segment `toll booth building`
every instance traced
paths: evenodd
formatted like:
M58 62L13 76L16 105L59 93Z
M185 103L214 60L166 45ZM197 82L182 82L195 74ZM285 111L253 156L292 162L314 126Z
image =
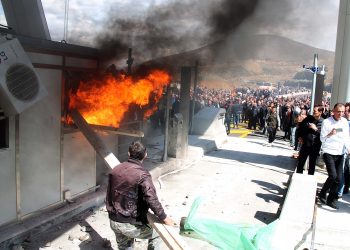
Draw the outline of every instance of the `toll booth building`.
M5 227L9 225L23 221L40 213L60 206L67 200L95 190L108 171L103 162L96 156L96 152L83 135L75 126L66 122L68 110L68 94L84 77L97 73L99 68L98 51L94 49L41 39L6 35L1 37L0 48L0 153L0 227ZM117 148L124 148L128 138L114 134L101 133L109 148L121 160L126 159L127 153Z

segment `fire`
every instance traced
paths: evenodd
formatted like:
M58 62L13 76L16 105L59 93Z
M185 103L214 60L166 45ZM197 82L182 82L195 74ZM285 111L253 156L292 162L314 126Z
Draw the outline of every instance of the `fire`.
M100 80L96 80L96 79L85 82L81 82L76 93L70 93L69 96L70 99L69 104L70 109L77 108L87 122L91 124L118 127L125 114L129 109L130 105L135 104L144 110L144 118L147 118L154 113L157 109L156 105L160 99L163 93L164 87L169 84L171 78L168 72L161 70L154 70L141 79L134 79L129 76L122 75L118 78L108 75Z

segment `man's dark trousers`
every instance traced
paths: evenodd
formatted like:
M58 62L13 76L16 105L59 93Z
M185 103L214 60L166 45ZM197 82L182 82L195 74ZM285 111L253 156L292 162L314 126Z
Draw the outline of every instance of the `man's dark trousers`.
M329 190L329 194L327 199L327 203L331 203L335 201L337 197L337 193L339 185L340 182L343 175L343 164L344 156L342 155L333 155L326 153L323 154L324 161L326 165L328 176L328 177L321 190L319 196L323 198L325 198L328 190Z
M271 143L275 140L276 136L277 128L268 127L267 129L268 133L268 142Z
M309 156L309 163L308 174L310 175L314 175L316 162L317 157L319 153L319 147L307 146L304 144L303 144L300 150L298 161L297 170L296 172L299 173L303 173L303 169L308 156Z

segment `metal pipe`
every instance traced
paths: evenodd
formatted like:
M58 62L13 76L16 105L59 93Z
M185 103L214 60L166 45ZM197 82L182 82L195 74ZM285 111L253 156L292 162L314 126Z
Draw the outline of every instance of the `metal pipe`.
M20 152L19 149L20 144L19 141L19 126L20 128L19 119L19 115L16 115L15 118L15 163L16 183L16 216L17 220L20 220L22 215L21 206L21 185L20 180L21 182L20 173L20 168L19 157L20 159L19 152Z
M317 210L317 203L315 199L314 210L312 222L312 232L311 243L310 250L314 250L315 249L314 246L315 240L316 226Z
M144 132L139 130L131 130L121 129L113 127L100 125L89 124L91 127L96 129L106 131L111 132L115 134L128 136L137 137L144 137Z
M89 126L95 129L103 131L106 131L114 134L121 135L129 136L134 137L144 137L144 132L140 130L133 130L121 129L113 127L100 125L89 124ZM71 125L71 126L64 129L64 134L76 133L80 130L76 128L77 127Z
M168 149L169 131L169 119L170 101L171 101L170 96L170 85L167 86L166 101L165 119L164 140L164 147L163 158L163 162L167 161L168 153Z

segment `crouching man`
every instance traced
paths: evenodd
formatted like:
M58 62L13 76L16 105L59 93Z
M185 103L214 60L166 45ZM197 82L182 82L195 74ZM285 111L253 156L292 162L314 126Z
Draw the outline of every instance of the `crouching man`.
M108 188L106 198L106 207L109 215L110 225L116 236L117 245L119 250L132 249L135 238L144 239L149 239L148 244L148 249L159 249L159 244L161 239L148 223L147 218L147 213L150 208L157 217L167 225L173 226L176 224L165 213L163 207L158 199L154 185L150 173L143 167L142 162L147 156L146 147L139 141L135 141L129 147L129 159L115 167L109 175Z

